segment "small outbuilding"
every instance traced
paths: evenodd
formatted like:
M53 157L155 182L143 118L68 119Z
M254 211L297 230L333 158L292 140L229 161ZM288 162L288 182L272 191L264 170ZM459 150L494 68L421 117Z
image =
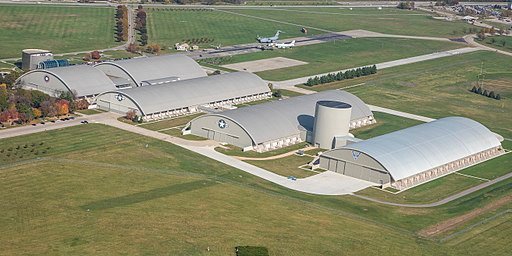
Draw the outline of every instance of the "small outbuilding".
M266 82L254 74L245 72L236 72L224 74L197 78L172 82L168 82L156 85L138 87L120 90L114 90L105 92L99 95L95 98L95 102L100 109L124 114L133 109L146 120L152 120L193 113L203 110L212 110L227 105L237 104L250 101L259 100L271 97L271 92Z
M184 134L192 134L214 140L231 144L246 150L254 150L258 152L268 151L306 141L313 143L313 132L317 102L322 101L330 108L337 108L334 113L338 113L340 108L345 115L347 105L351 107L348 113L347 129L352 129L375 123L373 115L367 105L357 97L345 91L337 90L332 90L313 94L294 97L217 113L212 113L198 117L188 123L183 130ZM341 131L325 125L330 122L324 119L317 126L318 131ZM333 138L322 138L321 141L328 141L332 142ZM331 113L327 111L323 116L328 119ZM322 137L319 132L317 138Z
M431 180L500 155L504 152L498 137L483 125L471 119L460 117L447 117L366 140L347 145L343 147L322 153L320 157L320 168L379 184L385 187L389 186L400 190L407 189Z

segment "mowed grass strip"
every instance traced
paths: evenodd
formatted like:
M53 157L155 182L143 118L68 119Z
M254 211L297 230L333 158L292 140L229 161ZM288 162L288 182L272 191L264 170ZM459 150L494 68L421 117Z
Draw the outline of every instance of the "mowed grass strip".
M429 182L396 194L389 193L375 188L369 188L355 193L373 198L381 199L385 201L400 203L429 203L438 201L447 197L448 196L464 190L484 182L483 180L463 176L456 174L452 174L445 176Z
M350 131L356 138L367 139L385 134L417 125L422 124L423 122L416 120L406 118L392 115L390 114L379 112L374 111L373 113L377 123L373 124L369 126L363 127Z
M468 33L469 28L476 27L461 21L445 21L433 19L429 14L419 11L397 10L393 8L385 8L379 10L368 8L356 8L352 10L347 9L321 8L296 9L286 8L287 11L276 9L235 9L230 11L242 14L298 24L302 26L309 26L336 32L350 30L361 29L390 34L421 36L450 37L459 37ZM411 14L420 14L418 15L409 15ZM331 14L334 12L338 14Z
M17 57L21 57L21 50L27 48L40 48L53 51L55 53L61 53L108 48L121 43L115 43L114 36L114 8L110 7L81 7L61 6L39 5L16 5L0 4L0 50L0 58Z
M265 79L275 81L279 81L330 72L389 61L447 50L465 47L458 43L394 38L355 38L292 48L293 49L282 49L271 51L266 51L240 55L225 58L226 62L221 64L236 63L278 57L284 57L306 62L309 64L266 71L255 73Z
M212 48L219 45L230 45L255 42L258 35L265 37L273 36L278 29L286 32L281 35L282 39L293 37L304 36L299 27L245 17L219 11L201 11L201 9L185 9L157 8L150 8L148 11L148 33L150 42L174 47L174 43L181 43L185 40L190 39L197 39L204 38L213 39L213 42L198 44L202 48ZM318 34L318 31L311 30L309 34Z
M247 160L246 162L270 171L282 176L288 177L293 176L297 178L303 178L318 174L318 173L301 169L299 167L308 163L312 161L314 157L304 156L292 155L287 157L270 160Z

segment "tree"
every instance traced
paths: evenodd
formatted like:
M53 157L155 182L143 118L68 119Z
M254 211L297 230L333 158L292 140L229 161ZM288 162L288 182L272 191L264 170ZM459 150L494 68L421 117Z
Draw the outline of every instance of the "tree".
M44 117L53 117L57 115L58 113L58 112L54 104L54 99L50 99L50 100L43 101L41 104L41 108L42 114Z
M488 97L493 98L495 98L495 94L494 91L491 91L488 96Z
M94 60L99 60L101 57L101 55L99 51L95 50L95 51L90 52L90 57Z
M277 89L279 90L274 91L272 95L277 98L281 98L282 97L282 93L281 90Z
M8 105L8 97L9 97L7 89L7 85L5 84L0 84L0 111L7 109Z
M89 105L89 103L84 99L79 99L81 100L77 100L73 102L74 108L74 109L79 110L88 109Z
M482 94L482 90L481 87L478 87L476 91L477 94Z
M485 40L486 36L485 37L485 33L486 32L482 31L478 33L477 36L478 40Z
M485 89L482 95L487 96L488 96L488 91L486 90Z
M471 90L470 91L474 93L476 93L477 89L476 86L473 86Z
M68 101L64 99L60 99L55 102L55 107L57 110L57 115L61 116L66 115L69 113L69 101Z
M42 116L42 113L40 109L36 108L32 108L32 111L34 118L38 118Z
M495 98L496 100L500 100L501 99L501 95L500 94L496 94Z
M125 118L129 120L131 120L135 122L136 121L135 118L137 117L137 113L136 110L132 110L134 109L130 110L127 112L126 113Z

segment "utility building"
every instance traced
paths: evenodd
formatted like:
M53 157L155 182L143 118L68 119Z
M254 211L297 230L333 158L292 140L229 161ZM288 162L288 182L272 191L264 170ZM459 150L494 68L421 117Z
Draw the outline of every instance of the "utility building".
M201 66L188 56L181 54L171 54L152 57L142 57L123 60L111 61L103 62L95 65L96 68L104 72L107 76L111 78L118 87L136 87L150 85L155 85L208 76Z
M47 50L35 49L24 49L22 52L22 69L26 71L31 70L33 70L37 68L39 63L44 61L53 60L53 53Z
M437 120L348 145L322 153L320 157L320 168L376 183L402 190L412 187L497 156L505 153L497 136L481 124L468 118L458 117L448 117Z
M246 150L254 150L258 152L268 151L306 141L313 143L313 131L316 122L317 138L318 145L330 149L336 135L347 135L347 129L353 129L374 123L373 114L365 103L355 96L347 92L338 90L332 90L313 94L294 97L217 113L213 113L201 116L189 122L183 130L183 134L192 134L214 140L231 144ZM315 120L315 110L319 106L317 113L320 118L317 123Z
M138 115L143 116L144 120L152 120L193 113L203 110L209 111L229 105L264 99L271 97L271 92L266 82L254 74L245 72L231 73L197 78L155 85L118 90L107 91L99 95L95 98L95 102L100 109L124 114L131 110L136 111Z

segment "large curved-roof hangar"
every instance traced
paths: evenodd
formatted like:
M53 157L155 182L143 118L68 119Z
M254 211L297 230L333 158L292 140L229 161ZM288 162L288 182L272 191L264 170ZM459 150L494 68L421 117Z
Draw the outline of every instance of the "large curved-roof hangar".
M267 83L257 76L251 73L243 72L234 72L225 74L203 77L158 85L147 86L106 92L99 95L95 100L99 108L120 113L125 113L130 110L135 110L147 120L163 118L176 115L197 112L200 106L209 107L216 107L226 104L230 104L252 100L268 98L271 93Z
M464 117L447 117L430 122L351 144L338 149L322 153L321 165L325 169L368 180L377 183L388 181L394 188L401 189L411 187L429 180L438 177L503 153L500 142L495 134L478 122Z
M307 134L312 131L313 127L316 103L321 100L338 101L350 104L352 108L350 127L355 128L374 123L373 114L365 103L357 97L345 91L337 90L331 90L313 94L294 97L282 100L270 102L202 116L195 119L187 124L185 131L200 136L229 143L248 150L265 151L285 146L307 140ZM221 127L216 123L220 120L227 123L225 127Z
M77 97L90 97L106 91L115 90L116 88L113 82L101 71L89 65L73 65L75 66L60 67L48 69L39 69L28 72L23 75L17 80L16 84L20 85L26 88L38 90L53 96L57 96L62 92L70 92Z
M163 84L169 82L190 79L207 76L207 75L203 68L191 58L182 54L171 54L152 57L141 57L123 60L110 61L102 62L94 66L102 71L110 77L117 78L122 78L132 82L133 87L139 86Z

